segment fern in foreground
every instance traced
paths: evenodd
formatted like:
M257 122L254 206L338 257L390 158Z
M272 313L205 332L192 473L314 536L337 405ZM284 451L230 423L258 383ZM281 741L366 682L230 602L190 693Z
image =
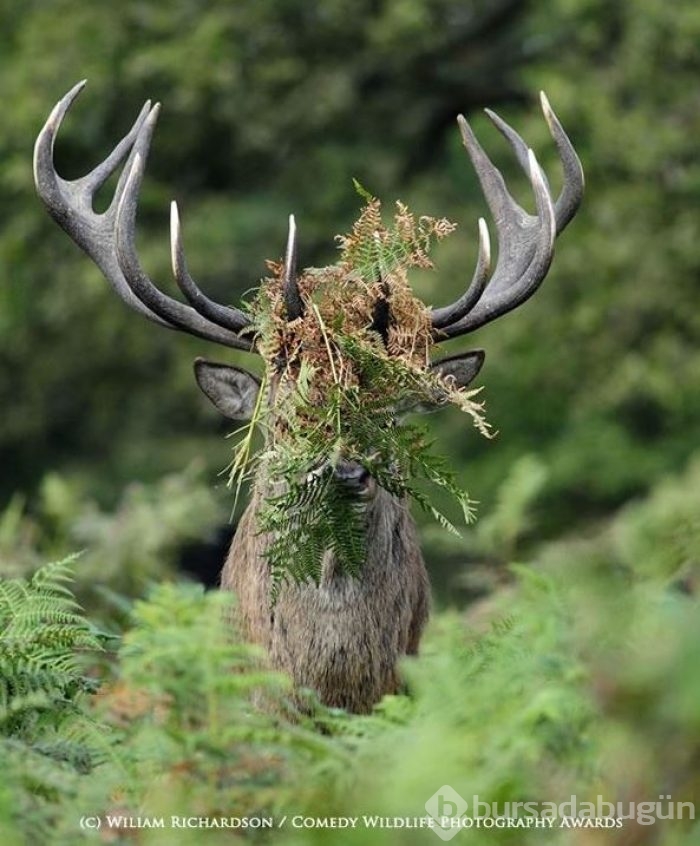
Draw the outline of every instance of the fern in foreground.
M100 639L83 615L70 589L72 557L42 567L28 581L23 579L0 579L0 739L25 746L32 751L72 765L80 770L90 769L94 757L90 745L93 723L84 710L85 697L97 688L96 680L85 675L89 657L103 648Z
M29 579L0 579L0 758L3 768L3 777L0 783L0 839L4 842L20 842L20 835L30 843L48 843L55 834L59 809L75 795L82 777L105 759L109 735L105 733L106 727L91 714L91 695L97 688L97 679L87 675L96 656L102 649L101 637L84 616L71 591L73 557L45 565Z

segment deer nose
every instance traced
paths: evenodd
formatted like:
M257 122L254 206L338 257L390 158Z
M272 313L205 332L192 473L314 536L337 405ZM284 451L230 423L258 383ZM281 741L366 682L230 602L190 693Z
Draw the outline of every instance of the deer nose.
M367 488L370 478L370 473L359 462L353 461L340 461L335 468L335 479L350 491L355 492L360 492Z

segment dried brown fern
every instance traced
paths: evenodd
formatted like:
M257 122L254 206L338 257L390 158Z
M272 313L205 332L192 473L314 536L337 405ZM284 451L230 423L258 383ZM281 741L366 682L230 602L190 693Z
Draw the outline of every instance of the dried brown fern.
M289 322L284 298L284 264L272 261L251 309L257 331L257 343L266 365L266 386L275 385L269 405L261 404L253 424L265 422L269 440L264 455L266 476L287 481L287 494L268 501L259 516L260 528L276 535L269 558L277 586L284 578L317 578L323 549L333 549L342 568L357 574L362 556L357 512L349 508L331 484L317 485L313 491L298 484L310 467L322 466L335 455L362 460L375 451L382 459L370 469L380 483L396 494L412 496L446 527L455 530L410 480L416 474L450 491L460 503L466 520L472 516L471 503L443 463L429 454L426 436L416 427L393 427L396 405L452 403L470 415L480 432L490 435L481 404L473 400L476 392L457 389L449 378L429 368L433 337L429 310L412 292L408 279L410 268L433 268L429 255L432 245L454 231L455 225L448 220L414 216L403 203L397 202L391 226L383 224L380 200L365 194L366 203L349 234L337 238L341 253L338 263L324 268L308 268L298 275L298 289L304 307L301 316ZM243 458L237 453L233 463L238 482L244 474L253 475L247 436ZM390 318L383 334L374 327L376 302L385 299ZM299 527L302 523L308 540L299 547Z

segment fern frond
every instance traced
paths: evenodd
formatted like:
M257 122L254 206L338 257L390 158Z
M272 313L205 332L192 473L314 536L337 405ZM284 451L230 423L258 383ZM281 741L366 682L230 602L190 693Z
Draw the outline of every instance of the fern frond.
M82 614L71 590L73 557L43 566L28 581L21 579L0 579L0 735L24 742L35 752L68 763L81 770L95 763L90 744L77 737L91 722L82 706L83 699L96 689L96 680L85 675L86 656L102 649L101 640Z
M301 317L289 323L284 302L284 263L268 262L270 272L251 307L258 345L266 364L266 386L275 383L275 399L269 404L266 390L261 389L254 418L235 451L231 467L231 483L239 491L243 480L260 479L262 504L257 515L258 531L267 535L265 554L271 574L273 600L284 582L320 582L325 559L345 574L358 576L366 556L365 519L363 511L335 481L332 468L342 459L364 462L381 487L398 497L411 497L449 531L457 531L451 522L435 509L414 482L421 479L446 490L457 499L466 521L472 518L473 505L444 464L430 455L428 442L421 429L395 426L396 407L452 403L471 416L482 433L489 434L474 392L461 392L428 367L433 337L429 311L412 293L406 273L413 267L433 267L428 254L434 244L456 228L447 220L416 216L398 201L391 225L383 223L381 202L358 184L354 185L366 203L348 235L339 237L340 261L331 267L306 269L297 280L306 307ZM372 329L375 304L383 297L390 305L391 321L384 338ZM266 449L253 456L251 446L255 425L265 429Z

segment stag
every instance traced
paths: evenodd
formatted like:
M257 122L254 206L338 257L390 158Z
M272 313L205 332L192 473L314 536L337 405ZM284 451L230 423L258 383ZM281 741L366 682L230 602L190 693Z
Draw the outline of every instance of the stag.
M338 484L363 503L368 555L358 578L340 571L331 553L325 554L320 583L284 584L273 607L270 603L270 575L264 553L270 539L256 530L256 518L267 483L255 484L253 496L241 520L222 571L221 588L235 592L238 622L247 638L266 648L272 665L290 674L296 686L314 689L325 704L365 713L384 695L397 692L402 686L397 666L403 655L415 655L429 614L429 583L415 525L404 500L380 488L361 461L339 458L332 467ZM53 160L53 144L66 113L84 86L82 81L58 102L36 140L34 163L35 185L50 215L97 265L122 301L158 326L179 330L229 348L256 353L256 339L250 329L250 319L242 310L212 301L196 284L186 266L177 206L171 205L171 245L173 274L186 302L167 295L154 284L141 267L135 247L135 223L139 190L160 105L147 102L130 130L101 164L82 178L67 182L57 174ZM478 260L470 283L456 302L430 310L435 343L465 335L520 306L539 288L551 264L555 239L575 215L583 195L583 175L578 156L545 96L541 96L542 110L558 152L564 173L563 187L555 201L533 152L513 129L492 111L485 112L512 148L534 194L536 214L527 213L510 195L502 176L481 147L465 118L458 116L459 129L494 220L498 239L498 259L492 271L487 225L480 219ZM250 418L261 383L244 369L199 359L194 364L196 382L221 413L236 421ZM284 261L284 297L289 322L301 317L304 307L297 283L297 236L292 216ZM462 387L471 383L483 364L485 352L478 350L440 360L430 365ZM112 202L102 214L93 210L94 195L124 162ZM376 323L387 320L387 303L377 302ZM272 377L266 402L274 404L276 385Z

